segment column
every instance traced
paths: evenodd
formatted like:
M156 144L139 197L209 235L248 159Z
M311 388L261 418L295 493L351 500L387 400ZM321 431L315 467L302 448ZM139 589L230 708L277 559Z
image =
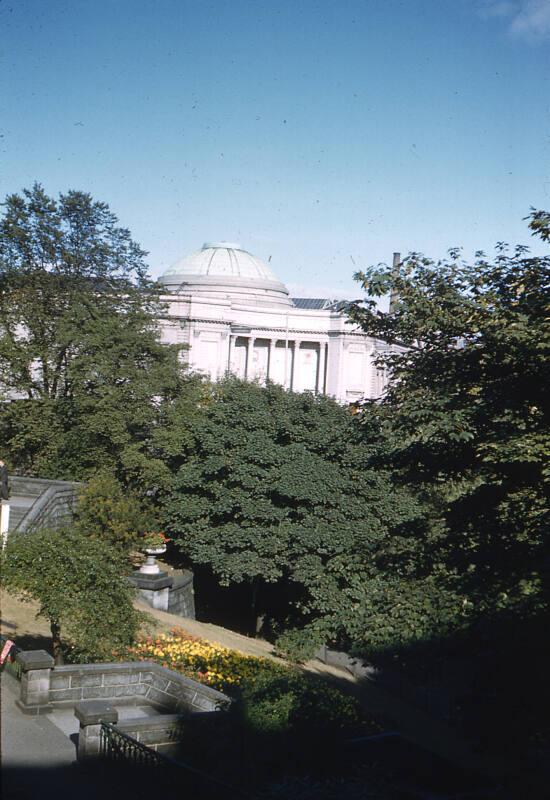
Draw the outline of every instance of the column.
M287 336L285 340L284 365L283 366L284 371L283 376L283 384L284 388L290 390L291 386L291 374L292 370L289 367L289 358L292 359L292 354L289 347L289 341Z
M126 579L136 588L138 597L152 607L164 611L168 611L169 607L171 590L175 580L165 572L160 572L157 574L149 574L136 571Z
M16 661L22 666L20 697L16 704L24 713L37 714L52 710L50 703L50 679L55 660L45 650L35 650L33 651L22 651L17 654Z
M301 340L295 340L294 344L291 376L290 387L292 391L296 391L296 385L300 383L299 378L299 371L298 367L299 353L301 344Z
M101 722L114 724L118 723L118 711L108 702L100 700L88 700L77 703L74 709L74 713L80 723L79 730L77 760L82 761L92 758L98 758L101 754Z
M273 381L274 379L274 362L275 350L277 339L270 339L269 342L268 365L267 374L267 379Z
M250 336L247 341L248 341L246 352L246 361L244 375L245 380L251 380L252 372L252 362L253 352L255 337Z
M325 343L321 342L319 345L318 377L317 386L317 393L324 394L325 390L326 353L327 352Z
M234 337L230 332L228 335L229 339L228 344L228 355L227 372L232 372L232 360L234 344Z

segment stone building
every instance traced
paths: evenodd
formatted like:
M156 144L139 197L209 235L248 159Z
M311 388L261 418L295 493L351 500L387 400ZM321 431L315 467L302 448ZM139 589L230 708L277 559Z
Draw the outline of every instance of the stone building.
M169 302L169 316L163 322L163 340L168 343L184 343L189 346L183 355L192 369L206 373L213 381L230 372L244 379L262 381L269 379L294 391L309 391L326 394L344 403L381 396L385 383L384 374L373 364L377 353L388 346L368 336L350 322L345 312L346 302L320 298L291 298L285 285L279 281L268 265L236 243L228 242L205 243L202 249L182 259L164 273L159 280L166 288L165 300Z

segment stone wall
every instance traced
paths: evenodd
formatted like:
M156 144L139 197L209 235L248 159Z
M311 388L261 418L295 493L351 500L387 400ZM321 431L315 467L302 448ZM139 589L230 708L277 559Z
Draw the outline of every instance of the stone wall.
M195 610L193 580L195 575L189 570L178 571L171 575L163 571L151 574L138 570L128 577L130 584L136 588L137 596L151 607L180 616L195 619Z
M109 700L117 704L149 704L162 711L174 713L196 711L204 712L216 710L230 702L225 695L207 686L151 662L124 662L111 664L88 664L77 666L59 666L52 669L50 679L49 702L56 705L71 705L80 701L96 699Z
M195 607L193 583L194 576L192 572L188 570L184 570L181 575L174 574L173 584L170 589L168 603L168 611L179 616L195 619Z
M130 736L139 742L165 755L174 756L178 755L180 750L180 741L183 723L181 715L173 714L164 714L159 716L131 720L119 721L116 726L118 730Z
M327 665L339 668L347 671L355 677L359 679L372 679L378 677L378 670L373 666L365 662L361 659L351 656L345 652L333 650L324 645L314 653L314 657L323 663Z

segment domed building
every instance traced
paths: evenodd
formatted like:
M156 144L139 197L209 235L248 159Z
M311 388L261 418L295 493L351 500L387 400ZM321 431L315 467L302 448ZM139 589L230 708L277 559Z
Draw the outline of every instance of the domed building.
M169 303L169 316L163 323L164 340L168 343L185 343L184 357L192 369L206 373L214 381L229 372L248 380L271 380L293 391L309 391L325 394L347 403L380 396L385 383L383 373L375 367L373 360L380 349L386 346L368 336L350 323L345 313L345 302L321 298L291 298L286 287L263 261L247 251L238 242L206 242L202 248L174 264L158 279L166 288L165 300Z

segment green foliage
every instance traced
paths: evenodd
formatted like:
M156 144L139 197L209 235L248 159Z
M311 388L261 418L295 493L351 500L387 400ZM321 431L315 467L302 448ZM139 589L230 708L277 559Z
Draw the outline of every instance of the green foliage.
M128 645L135 639L141 616L134 610L132 602L133 593L125 577L127 567L124 559L106 544L91 538L74 529L56 531L45 530L26 534L12 534L2 555L2 575L4 588L24 599L33 599L40 604L39 615L44 617L51 623L55 657L59 660L63 648L72 660L85 661L113 660L113 651Z
M337 729L357 725L360 720L359 707L357 701L343 692L312 676L288 668L284 670L266 669L262 671L253 679L245 682L240 697L243 713L249 727L261 734L299 732L309 728L315 728L318 736L321 728L325 733L329 729Z
M353 626L357 608L372 580L381 574L378 562L386 558L394 545L391 533L416 520L417 508L405 491L392 487L387 471L370 469L367 462L372 453L365 430L349 412L328 398L289 393L274 385L263 387L230 379L215 386L211 401L194 421L192 453L180 467L164 506L163 526L193 563L208 564L224 584L250 582L257 613L264 612L270 618L294 615L301 623L318 621L324 635L335 638Z
M38 184L29 190L6 197L0 228L0 387L16 401L0 405L0 429L7 460L14 471L48 477L84 479L102 467L115 471L127 480L140 480L143 485L156 485L163 469L147 452L147 441L163 412L163 404L172 402L185 388L176 348L160 344L158 322L165 309L159 301L159 287L147 280L144 254L105 204L91 200L90 195L73 190L55 200L47 196Z
M432 523L429 535L416 538L415 563L424 570L444 606L462 598L456 618L507 609L529 614L542 609L547 601L549 505L550 453L549 398L550 376L550 257L532 258L522 246L511 252L501 243L492 262L479 252L474 264L463 263L457 250L446 261L435 263L413 252L393 273L376 267L356 276L373 296L393 291L398 300L394 314L379 315L372 300L353 307L352 316L369 335L404 345L403 352L381 357L392 378L382 403L366 405L364 412L365 425L376 422L385 450L378 463L393 470L398 481L414 489L428 507ZM530 227L545 240L549 239L548 213L533 212ZM409 600L418 609L424 592Z
M304 628L290 628L281 632L277 637L275 642L276 654L297 663L303 663L313 658L316 651L319 647L325 643L321 633L315 626L307 626Z
M83 534L97 539L115 548L126 551L137 543L140 531L152 528L152 511L144 515L143 504L130 490L124 488L114 475L104 471L97 474L87 482L79 496L76 514L76 525Z

